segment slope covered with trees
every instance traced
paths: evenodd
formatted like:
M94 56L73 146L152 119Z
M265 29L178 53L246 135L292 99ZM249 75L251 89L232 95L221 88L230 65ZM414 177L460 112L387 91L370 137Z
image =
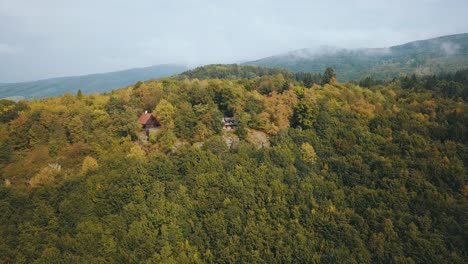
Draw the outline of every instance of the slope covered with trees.
M230 80L243 79L253 79L259 77L281 75L285 78L297 81L306 87L310 87L314 84L320 84L322 80L322 76L320 73L298 72L293 72L280 67L274 68L262 67L251 65L225 64L213 64L196 68L179 74L176 78L180 80L187 79L197 79L201 80L210 79L226 79Z
M96 93L107 92L112 90L118 88L134 84L135 82L171 76L187 70L187 67L182 65L173 65L167 64L165 65L157 65L149 67L137 68L114 72L67 77L56 78L27 82L11 83L0 83L0 98L13 97L23 97L28 99L49 97L61 95L65 93L74 93L80 89L85 93Z
M172 78L141 83L103 95L70 95L17 103L0 101L0 237L0 262L9 263L234 263L467 263L467 220L468 105L462 97L437 92L438 81L431 89L407 87L399 80L387 84L365 88L352 83L337 83L330 69L319 84L306 87L299 80L279 74L257 77L201 80ZM139 141L137 119L144 110L153 110L162 127L146 142ZM233 116L239 124L235 131L222 130L222 116ZM466 91L467 85L453 80L448 86L459 85ZM259 134L269 141L260 143L256 139Z
M339 72L338 79L342 81L357 80L369 77L377 79L385 79L390 80L397 77L414 74L420 75L437 74L452 72L468 67L468 33L463 34L451 35L437 38L412 42L387 48L369 48L349 50L350 49L326 48L316 50L304 49L257 60L248 62L244 64L271 67L283 67L290 70L300 72L320 72L327 67L333 67Z

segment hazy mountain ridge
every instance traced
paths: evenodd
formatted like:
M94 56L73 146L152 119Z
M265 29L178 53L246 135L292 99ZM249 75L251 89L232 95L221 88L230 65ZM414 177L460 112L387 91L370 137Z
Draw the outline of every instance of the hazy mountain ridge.
M244 63L245 64L272 67L283 67L292 71L315 72L322 72L325 68L330 66L335 68L340 74L339 79L343 81L361 79L369 76L380 79L387 79L407 74L434 74L446 72L451 72L468 66L468 34L457 34L425 40L421 40L387 48L365 48L352 50L329 47L324 47L317 49L302 49L266 58Z
M35 98L40 98L60 95L66 93L76 93L79 88L84 93L95 93L106 92L116 88L127 86L141 80L141 81L170 76L188 70L187 66L171 64L162 64L153 66L141 68L136 68L114 72L94 74L79 76L54 78L29 82L13 83L0 84L0 98L18 96L23 96L28 99Z
M421 40L387 48L365 48L353 50L326 46L315 49L303 49L244 63L242 65L254 65L275 68L281 67L294 72L306 72L321 73L328 67L334 67L339 74L337 78L341 81L358 80L368 77L391 80L396 77L413 73L423 75L452 72L468 67L468 33L440 37L427 40ZM136 82L175 75L189 70L188 66L171 64L163 64L142 68L137 68L114 72L68 77L61 77L29 82L13 83L0 83L0 98L18 98L25 97L26 99L41 98L59 95L66 93L76 93L79 88L84 93L100 93L109 91L113 89L127 86ZM224 67L220 63L217 67L215 75L225 68L231 65ZM194 75L201 74L200 71L185 73L187 78L190 74ZM248 76L238 76L234 70L235 76L244 78ZM271 71L280 73L279 68Z

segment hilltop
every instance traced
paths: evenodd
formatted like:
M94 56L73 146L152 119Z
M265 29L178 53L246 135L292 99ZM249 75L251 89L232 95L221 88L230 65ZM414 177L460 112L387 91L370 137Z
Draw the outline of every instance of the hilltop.
M401 45L384 48L345 49L325 47L317 50L307 49L298 50L283 54L244 63L248 65L254 65L270 67L282 67L292 71L305 72L321 72L328 67L334 67L339 74L338 79L342 81L355 80L359 80L367 77L371 77L375 79L390 79L404 75L416 74L420 75L437 74L451 72L468 67L468 34L457 34L430 39L411 42Z
M181 65L164 64L148 67L131 69L120 71L79 76L54 78L29 82L13 83L4 83L0 84L0 98L20 96L24 97L28 99L49 97L61 95L65 93L75 93L80 89L84 94L108 92L114 89L119 88L133 84L138 81L142 81L171 76L187 70L188 68Z
M220 64L203 66L189 71L187 66L169 64L114 72L81 76L55 78L30 82L14 83L0 83L0 98L8 98L13 97L14 100L23 97L27 99L55 96L67 93L76 93L79 88L86 94L107 92L117 88L127 86L136 82L171 76L182 73L178 78L196 78L200 79L215 78L231 79L238 78L251 78L257 76L280 74L286 77L296 76L295 79L307 79L307 85L316 82L322 77L318 76L328 67L334 67L339 74L337 77L339 81L360 80L368 77L373 79L390 80L394 78L413 74L422 75L449 73L468 67L468 34L459 34L412 42L387 48L359 49L353 50L327 47L316 50L304 49L244 63L242 68L233 64ZM263 66L265 67L246 67L251 65Z
M306 86L295 78L276 74L256 76L254 72L273 73L269 69L215 66L191 72L194 78L176 77L142 82L104 94L78 95L66 94L58 97L16 102L0 99L0 263L315 263L467 263L466 241L468 142L467 124L468 120L468 70L444 76L407 77L382 85L360 86L354 83L342 83L324 73L321 82ZM142 116L152 121L153 127L147 131L141 125ZM250 78L235 78L230 72L248 74ZM227 119L232 121L234 129L223 128ZM206 73L218 77L202 79Z

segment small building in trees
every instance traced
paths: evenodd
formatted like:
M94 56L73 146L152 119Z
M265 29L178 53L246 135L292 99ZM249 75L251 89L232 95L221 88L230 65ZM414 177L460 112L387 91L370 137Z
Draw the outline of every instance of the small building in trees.
M225 117L222 119L223 125L223 129L226 130L231 130L236 128L237 127L237 123L236 120L232 117Z
M160 126L160 124L156 118L153 114L148 112L149 111L146 111L139 117L138 122L141 127L141 131L144 135L139 139L146 140L147 140L149 135L151 132L155 132Z
M138 122L141 126L142 129L147 129L156 128L160 126L159 122L157 120L153 115L154 114L147 112L149 111L145 111L140 117L138 120Z

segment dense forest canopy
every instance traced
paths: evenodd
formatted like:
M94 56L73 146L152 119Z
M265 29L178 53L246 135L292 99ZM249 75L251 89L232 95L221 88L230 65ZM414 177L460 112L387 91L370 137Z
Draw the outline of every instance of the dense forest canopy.
M201 80L210 79L227 79L231 80L242 79L251 79L266 76L282 75L284 78L297 81L306 87L310 87L315 83L321 83L322 79L322 75L320 73L300 72L293 72L280 67L272 68L249 65L227 64L213 64L196 68L182 73L176 76L177 79L197 79Z
M286 71L216 65L205 69L201 68L178 77L142 82L107 94L71 95L17 103L0 100L0 235L0 263L154 263L467 263L467 227L468 105L466 101L468 70L450 76L398 79L385 83L369 79L360 83L338 83L331 68L322 75L297 75ZM138 118L146 110L152 112L162 126L142 141ZM238 124L235 130L223 130L222 117L233 117Z
M426 90L430 90L445 97L456 98L461 98L466 101L468 100L468 69L464 69L451 73L442 74L437 76L435 75L418 76L414 74L408 76L404 76L397 79L396 78L392 81L388 81L376 80L370 77L366 77L358 82L361 87L369 87L377 85L387 85L396 80L398 80L403 89L419 90L421 91Z

